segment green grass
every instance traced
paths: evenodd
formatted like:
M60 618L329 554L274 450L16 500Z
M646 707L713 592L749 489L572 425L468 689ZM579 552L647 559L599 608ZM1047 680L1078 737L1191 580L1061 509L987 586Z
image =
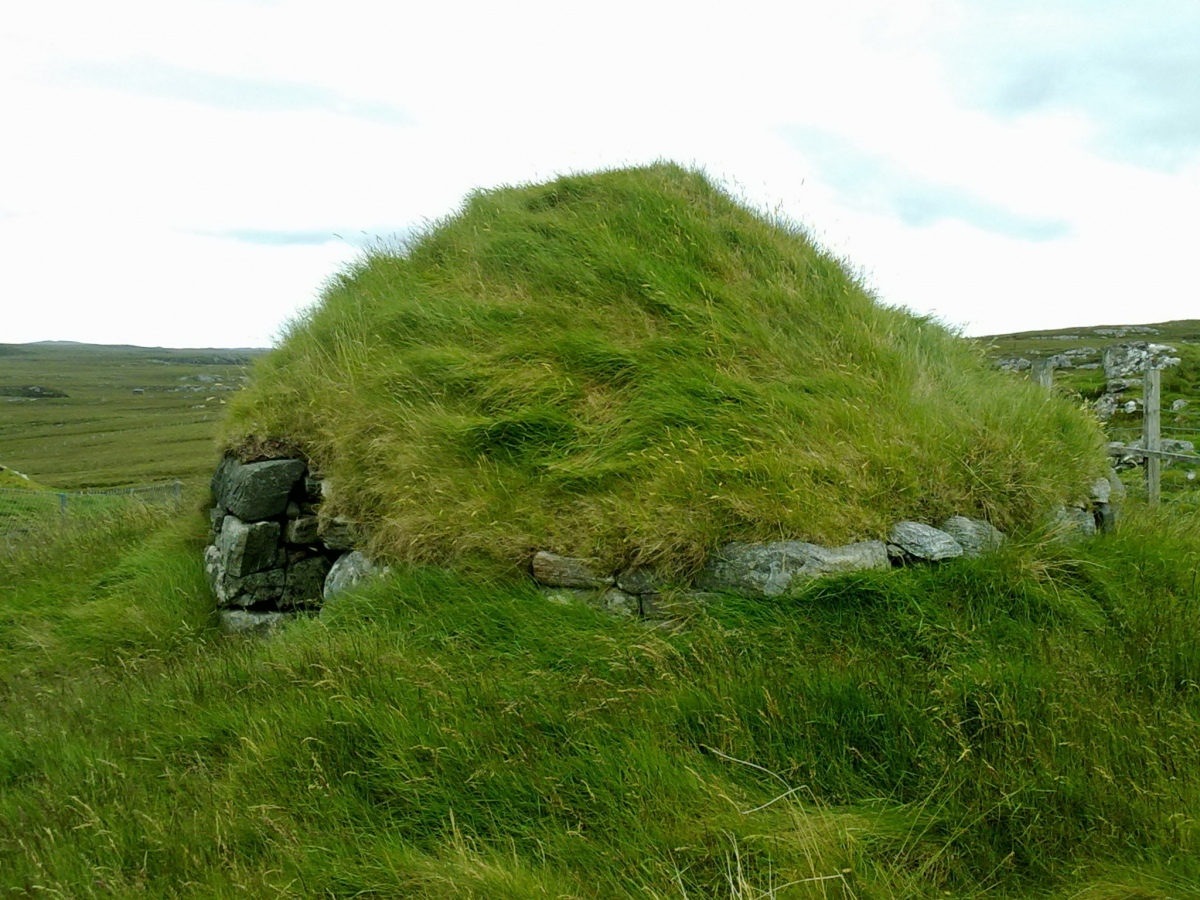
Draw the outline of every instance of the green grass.
M182 350L61 343L16 345L0 345L0 463L18 470L45 485L70 490L163 482L177 477L191 482L207 478L215 463L215 433L231 389L240 385L248 362L259 350ZM30 398L17 389L32 385L68 396Z
M936 521L955 513L986 517L1005 530L1030 527L1054 504L1078 497L1104 465L1099 429L1073 405L989 369L976 347L933 322L880 306L835 259L797 228L744 209L697 173L665 164L474 194L459 211L404 248L377 251L333 281L319 306L289 328L281 347L257 365L251 385L232 404L225 445L248 458L282 448L307 455L331 480L330 510L363 524L377 554L411 562L479 561L515 570L538 548L601 559L605 565L652 564L686 575L722 540L788 537L827 543L882 537L898 518Z
M200 564L203 522L169 524L147 510L105 519L0 560L0 891L11 896L133 897L364 896L516 898L1005 897L1112 900L1200 898L1200 666L1199 519L1134 513L1121 533L1074 548L1020 540L992 558L821 582L789 601L717 600L676 631L655 630L544 600L522 580L482 580L424 567L399 567L389 579L345 598L321 619L300 619L266 644L217 638Z

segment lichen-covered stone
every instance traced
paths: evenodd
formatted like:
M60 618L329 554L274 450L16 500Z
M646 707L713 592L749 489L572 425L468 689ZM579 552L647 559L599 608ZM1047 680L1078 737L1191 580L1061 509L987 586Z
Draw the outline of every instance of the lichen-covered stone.
M283 607L319 605L323 597L324 587L331 565L327 559L319 555L302 559L289 565L286 571L284 590L280 602Z
M318 538L328 548L332 550L353 550L355 543L355 536L352 524L348 520L338 517L318 519Z
M1050 524L1051 535L1054 539L1067 543L1074 543L1096 535L1096 524L1094 514L1087 510L1074 507L1059 506L1054 509L1051 515Z
M631 618L640 615L640 603L638 597L615 588L609 588L599 593L597 600L597 604L604 612L620 617Z
M252 637L267 637L276 631L290 618L288 614L276 611L255 611L236 609L229 609L218 612L219 629L225 634Z
M751 596L774 597L788 593L797 579L801 581L825 575L872 569L887 569L889 565L886 546L881 541L866 541L835 548L827 548L800 541L782 541L769 543L731 543L724 546L708 560L697 582L697 587L707 591L723 591Z
M340 556L333 564L325 578L322 595L326 601L368 579L386 572L386 568L378 566L360 551L351 551Z
M952 516L940 524L940 530L951 536L962 547L962 555L966 557L976 557L999 548L1005 540L1005 535L987 521L964 516Z
M219 607L249 607L277 604L282 596L285 583L285 571L281 568L273 568L243 576L231 575L225 568L223 554L217 546L210 545L205 549L204 558L205 572L210 587Z
M316 516L302 516L287 522L285 530L285 539L287 543L295 545L307 545L317 543L319 536L318 526L320 522Z
M914 559L934 562L963 556L963 548L952 536L941 530L925 524L912 521L902 521L893 526L889 534L889 542L901 548L907 556Z
M614 579L597 571L588 560L578 558L561 556L545 551L539 551L534 556L532 562L532 573L535 580L544 585L551 587L590 589L598 589L614 584Z
M257 521L282 515L286 509L291 491L305 471L305 462L295 459L273 460L244 464L227 456L222 461L212 479L213 494L218 504L243 521Z
M227 574L237 577L249 575L275 566L277 561L280 527L277 522L267 521L246 523L233 515L226 515L216 544L222 555L222 561Z
M616 586L622 591L633 594L642 594L660 591L666 586L668 580L661 575L656 569L648 567L640 567L627 570L619 574L616 578Z

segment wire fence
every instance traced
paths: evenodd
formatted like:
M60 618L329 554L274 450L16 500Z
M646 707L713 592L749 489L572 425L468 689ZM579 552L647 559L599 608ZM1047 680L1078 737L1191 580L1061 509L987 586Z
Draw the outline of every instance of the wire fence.
M70 492L0 488L0 543L14 543L44 533L46 529L70 524L108 513L119 512L133 504L178 506L182 503L183 483L177 479L170 483L99 490L91 490Z

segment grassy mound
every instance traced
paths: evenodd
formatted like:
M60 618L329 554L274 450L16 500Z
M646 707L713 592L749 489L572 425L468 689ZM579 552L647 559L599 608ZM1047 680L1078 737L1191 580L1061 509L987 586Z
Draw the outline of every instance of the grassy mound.
M880 536L900 517L935 521L954 513L981 515L1005 530L1017 528L1081 490L1104 466L1097 427L1082 411L986 368L977 350L934 322L880 306L842 264L791 226L764 218L738 204L699 174L665 164L472 194L462 210L399 251L376 251L330 284L320 305L294 324L232 407L225 444L247 458L279 443L303 453L326 472L335 488L331 510L364 524L378 553L414 561L484 557L513 564L537 548L599 558L611 565L655 563L679 573L693 568L720 541L787 537L829 543Z

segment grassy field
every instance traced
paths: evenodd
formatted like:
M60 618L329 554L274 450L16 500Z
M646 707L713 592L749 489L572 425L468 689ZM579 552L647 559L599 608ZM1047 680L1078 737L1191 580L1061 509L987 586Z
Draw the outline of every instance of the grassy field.
M0 560L0 894L16 897L123 897L705 898L1053 898L1057 900L1182 900L1200 897L1200 697L1200 529L1196 520L1134 513L1118 534L1073 547L1024 540L987 559L825 581L787 602L716 599L677 630L658 630L544 599L524 580L482 580L411 566L262 642L219 638L200 562L204 525L199 513L180 524L141 509L55 535Z
M65 490L153 483L174 479L199 480L211 472L216 455L215 434L228 397L242 384L248 363L260 350L188 350L63 343L0 345L0 462L45 485Z

